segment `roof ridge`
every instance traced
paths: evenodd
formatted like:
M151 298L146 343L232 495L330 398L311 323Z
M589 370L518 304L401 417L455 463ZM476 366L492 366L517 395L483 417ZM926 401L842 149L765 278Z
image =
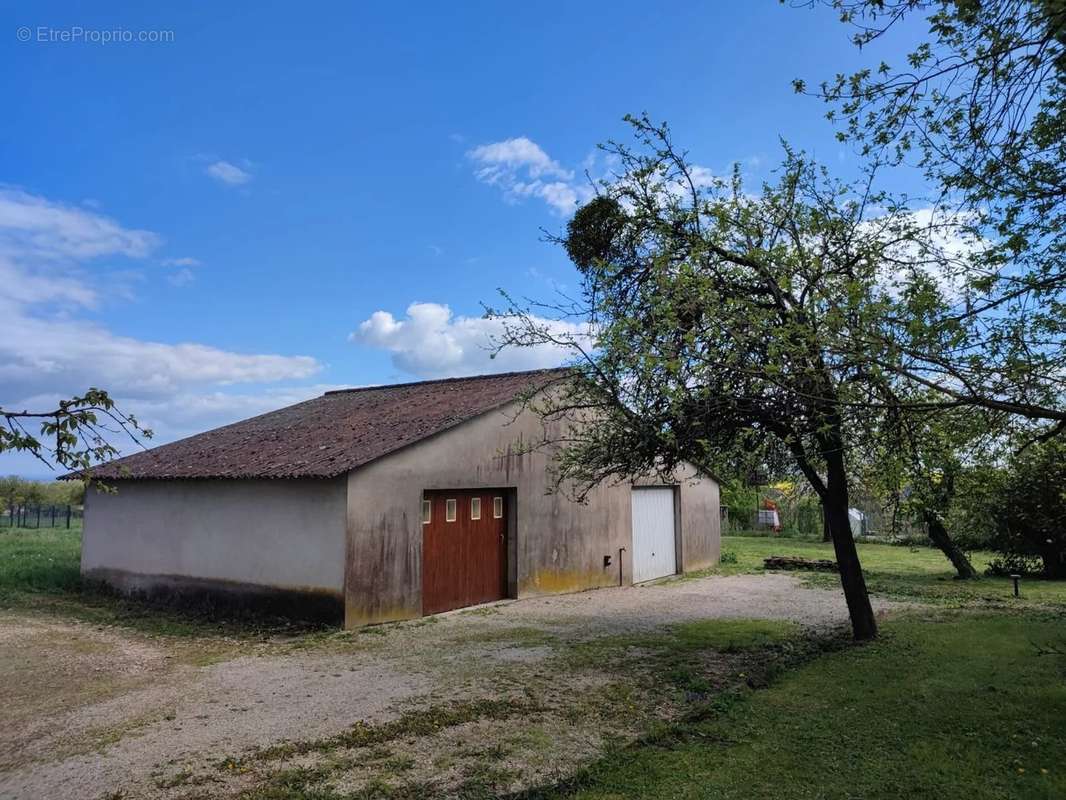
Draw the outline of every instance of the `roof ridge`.
M521 370L498 373L486 373L468 376L456 376L418 381L413 381L329 390L324 392L323 396L387 389L433 384L511 377L522 375L534 375L555 372L567 372L572 369L568 367L554 367L532 370Z

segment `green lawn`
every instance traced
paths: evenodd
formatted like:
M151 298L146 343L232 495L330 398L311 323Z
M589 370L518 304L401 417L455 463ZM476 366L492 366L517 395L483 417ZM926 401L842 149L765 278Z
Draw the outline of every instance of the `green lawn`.
M530 798L574 797L582 800L630 798L800 799L955 798L965 800L1066 797L1066 617L1045 612L1023 616L1015 612L964 612L952 610L930 617L899 619L886 624L878 642L827 654L779 678L769 689L726 697L663 736L609 754L568 785L530 793ZM1059 652L1042 654L1041 647Z
M577 779L562 786L531 792L529 798L619 799L624 798L806 799L945 798L1030 798L1040 800L1066 796L1066 583L1028 579L1022 582L1022 598L1014 599L1010 579L954 580L950 565L936 549L860 543L859 552L871 591L900 599L932 603L931 610L910 612L884 622L878 642L825 654L779 677L769 689L729 695L662 736L608 754ZM763 572L763 559L774 554L832 559L832 545L794 539L724 536L721 550L736 557L710 573L731 574ZM837 587L837 575L797 573L813 584ZM974 565L982 572L992 554L974 553Z
M877 641L863 646L836 645L776 674L768 687L716 696L685 720L672 725L648 722L656 737L608 752L569 784L529 792L528 798L680 798L883 799L912 797L969 800L1012 798L1043 800L1066 797L1066 584L1026 579L1021 600L1012 598L1009 580L983 578L974 582L955 581L945 559L936 550L864 543L858 547L872 591L932 604L888 618ZM0 532L0 607L129 626L159 635L195 635L215 631L244 637L264 630L245 620L225 621L155 608L84 588L78 576L80 532ZM698 671L700 649L728 651L786 641L797 634L787 624L741 620L725 625L719 620L712 624L696 622L673 630L669 652L661 653L639 637L623 642L631 651L662 658L667 679L701 694L707 687ZM717 570L722 573L759 572L766 555L831 556L831 546L800 540L726 536L722 549L736 558ZM604 643L593 642L572 652L574 659L602 659ZM836 574L804 574L811 583L837 586ZM986 565L988 554L974 554L979 570Z
M70 530L63 528L1 528L0 533L0 604L16 603L30 595L49 593L67 593L77 591L80 584L79 570L81 543L81 531L77 528Z
M959 581L954 579L954 572L944 555L934 548L902 546L864 542L857 546L869 589L873 592L900 599L953 604L1002 605L1006 607L1026 606L1034 603L1066 605L1066 583L1027 578L1021 584L1021 601L1015 600L1011 579L983 577L976 581ZM728 536L722 538L722 553L735 555L737 563L724 563L712 573L731 574L763 571L763 559L771 555L794 556L816 559L834 559L832 544L787 538ZM815 585L836 586L839 582L838 575L822 573L800 573ZM975 567L982 574L993 554L985 551L970 554Z

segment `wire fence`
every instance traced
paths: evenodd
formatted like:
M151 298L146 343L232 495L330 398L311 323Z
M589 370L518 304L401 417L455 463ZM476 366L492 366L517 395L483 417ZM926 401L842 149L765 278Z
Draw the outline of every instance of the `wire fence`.
M812 537L821 535L823 526L820 506L805 506L796 507L779 507L773 512L766 509L751 509L723 508L722 532L726 534L759 533Z
M75 505L14 504L0 510L0 527L17 528L63 528L80 527L82 521L83 509Z
M792 506L781 504L775 510L723 508L722 534L758 534L801 537L806 538L822 538L824 534L823 514L820 506L815 504ZM849 516L853 536L894 542L923 541L926 537L924 527L912 519L876 504L863 502L859 501L850 508Z

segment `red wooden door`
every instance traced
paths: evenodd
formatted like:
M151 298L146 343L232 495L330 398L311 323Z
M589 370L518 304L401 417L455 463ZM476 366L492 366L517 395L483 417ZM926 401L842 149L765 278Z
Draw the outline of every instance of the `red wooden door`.
M505 493L493 490L426 491L423 512L422 588L423 614L429 614L500 599L506 596L507 511Z

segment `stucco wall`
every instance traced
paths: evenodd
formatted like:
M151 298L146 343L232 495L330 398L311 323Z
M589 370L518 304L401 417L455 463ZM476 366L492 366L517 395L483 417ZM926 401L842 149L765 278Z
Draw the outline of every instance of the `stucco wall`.
M514 408L491 412L352 472L348 484L348 570L346 582L346 624L350 626L415 617L421 615L421 498L423 490L473 488L511 489L510 584L512 596L523 597L631 583L631 489L628 483L597 488L582 506L559 495L549 495L548 454L526 452L524 445L542 440L541 420L529 411L516 416ZM719 542L718 487L711 479L680 483L681 569L698 569L717 562ZM607 554L613 562L604 567Z
M257 587L342 596L344 583L346 477L332 480L254 480L118 481L116 494L87 493L82 554L82 574L105 579L125 589L180 588L182 578L198 579L193 585L215 582L235 587Z

